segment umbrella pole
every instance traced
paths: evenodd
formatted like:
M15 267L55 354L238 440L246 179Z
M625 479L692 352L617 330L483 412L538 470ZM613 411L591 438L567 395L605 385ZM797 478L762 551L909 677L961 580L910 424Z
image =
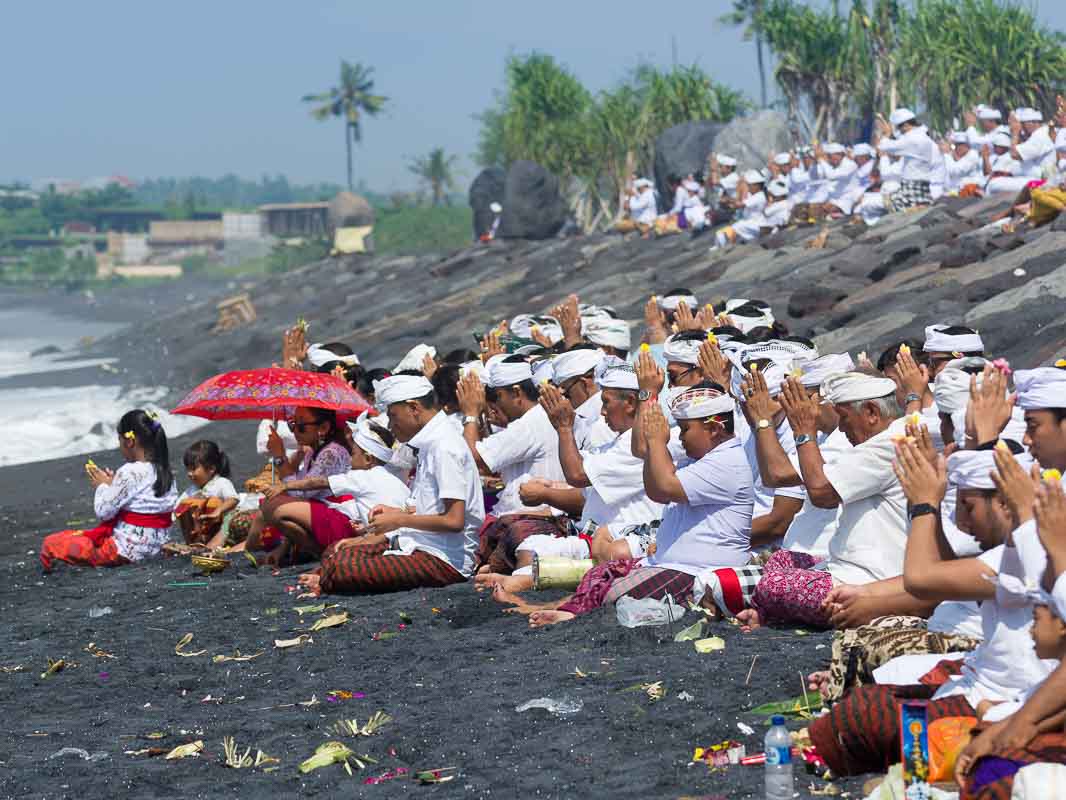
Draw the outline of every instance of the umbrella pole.
M275 464L272 456L270 460L271 466L271 484L275 483ZM276 430L276 405L272 410L272 428Z

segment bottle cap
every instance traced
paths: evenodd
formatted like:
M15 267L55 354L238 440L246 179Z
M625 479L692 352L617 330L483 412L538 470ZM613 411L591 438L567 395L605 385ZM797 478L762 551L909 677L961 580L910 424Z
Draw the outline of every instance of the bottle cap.
M771 720L771 724L775 726L781 725L785 725L785 720L783 716L779 715L774 715Z

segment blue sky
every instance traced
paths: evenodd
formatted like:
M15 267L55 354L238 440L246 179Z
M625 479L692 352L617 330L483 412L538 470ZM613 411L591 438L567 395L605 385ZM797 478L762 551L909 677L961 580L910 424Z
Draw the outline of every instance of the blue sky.
M464 184L478 171L470 159L478 129L471 116L490 105L509 53L542 50L568 65L592 90L611 86L642 60L668 67L675 46L680 63L698 63L716 78L755 97L759 88L753 46L715 20L732 5L728 0L658 5L642 0L551 0L520 4L511 0L414 0L410 2L194 0L171 4L101 0L94 2L6 2L0 50L0 114L0 181L46 177L84 178L118 172L134 177L282 173L297 181L344 181L342 123L312 121L299 98L334 85L341 57L374 66L378 91L392 98L388 113L365 124L364 142L356 152L356 176L381 191L411 187L405 161L438 145L461 156ZM1051 27L1066 29L1066 3L1045 0L1037 5L1040 18Z

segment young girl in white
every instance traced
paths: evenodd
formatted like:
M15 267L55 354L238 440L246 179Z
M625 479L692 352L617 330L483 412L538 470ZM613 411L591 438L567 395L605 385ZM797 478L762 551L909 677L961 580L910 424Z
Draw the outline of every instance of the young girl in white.
M230 466L228 457L214 441L200 440L191 445L184 453L183 462L189 479L193 485L179 496L175 517L182 522L183 512L188 511L188 524L181 525L188 544L205 542L209 548L221 546L225 537L225 522L228 516L239 505L239 496L230 478Z
M45 537L40 552L41 564L46 572L51 571L55 561L94 567L117 566L158 555L167 539L177 498L175 480L169 465L167 438L159 420L139 408L126 413L118 423L119 449L126 463L116 471L100 468L91 462L85 467L94 490L94 510L102 524L91 530L65 530Z

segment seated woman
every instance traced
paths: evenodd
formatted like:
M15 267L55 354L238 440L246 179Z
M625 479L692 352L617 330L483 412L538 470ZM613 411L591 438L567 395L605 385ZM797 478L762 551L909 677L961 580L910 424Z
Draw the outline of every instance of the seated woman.
M332 545L344 546L344 540L355 541L353 537L369 522L370 511L378 505L403 506L410 492L406 484L386 468L392 457L394 438L388 430L365 419L356 426L353 435L354 446L350 458L351 470L345 473L294 478L285 483L273 486L265 495L266 501L289 495L290 501L273 507L271 515L272 522L296 553L319 558L324 550ZM330 496L318 499L295 500L290 497L295 491L329 490Z
M230 467L228 458L214 441L200 440L191 445L183 454L183 462L192 486L180 495L174 516L181 526L186 544L216 547L221 545L225 537L223 527L229 516L238 506L239 496L230 479Z
M530 617L530 626L537 627L565 621L623 597L660 599L669 594L681 603L692 598L698 576L712 566L742 566L749 561L751 521L754 497L752 476L744 452L733 432L733 399L716 389L699 386L685 390L672 402L670 410L681 428L680 436L687 455L676 467L667 449L671 431L656 400L644 401L636 427L641 435L645 485L649 499L666 504L657 537L657 551L647 558L608 562L595 567L585 575L575 594L553 609L535 610Z
M167 438L160 421L143 410L135 409L122 416L117 427L120 451L126 463L116 471L99 468L90 460L85 467L94 489L94 511L102 524L91 530L66 530L46 536L40 550L40 561L45 572L50 572L56 560L91 567L118 566L158 555L167 539L178 497L174 477L169 465Z
M267 445L284 492L275 492L267 499L263 500L258 511L238 512L230 522L227 544L234 545L233 550L272 548L267 559L268 563L278 563L289 551L289 541L278 534L264 539L264 530L274 524L273 511L294 500L320 499L331 494L330 489L287 489L288 483L310 477L326 477L345 473L349 470L351 456L345 433L339 426L334 411L310 407L298 407L289 423L300 449L291 456L286 457L284 444L275 431L271 431Z

